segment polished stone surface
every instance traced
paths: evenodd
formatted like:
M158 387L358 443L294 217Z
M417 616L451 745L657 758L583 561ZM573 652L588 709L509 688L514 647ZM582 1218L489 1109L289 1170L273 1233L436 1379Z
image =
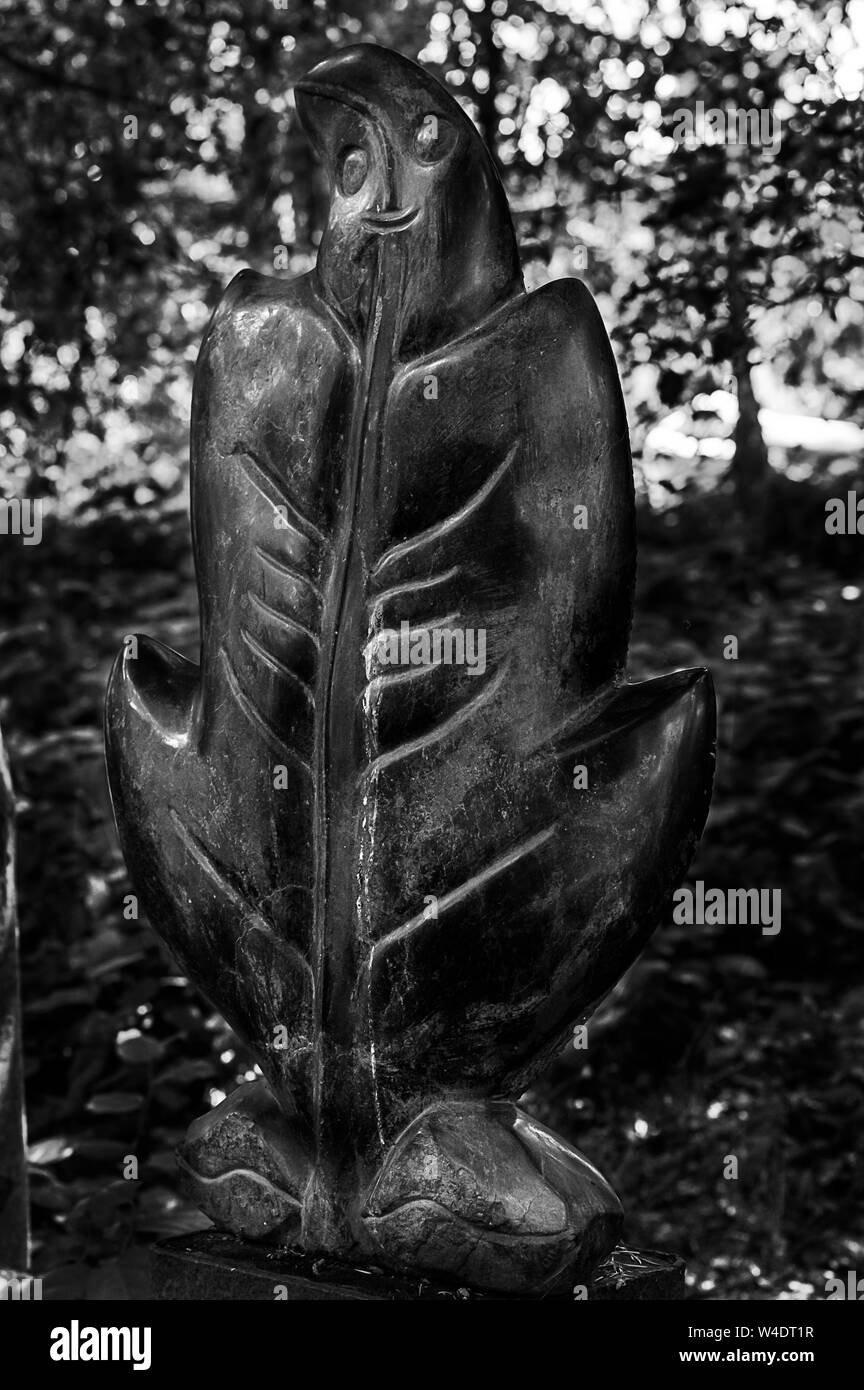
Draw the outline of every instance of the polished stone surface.
M484 145L460 107L428 73L389 52L365 46L342 50L297 87L298 112L332 178L331 212L314 272L288 283L245 271L231 283L209 327L197 366L192 421L192 521L203 630L198 665L145 637L128 644L110 679L106 726L111 789L127 864L150 918L188 972L252 1049L274 1098L244 1093L194 1125L181 1153L186 1186L212 1218L237 1233L504 1289L554 1288L609 1252L621 1223L617 1198L584 1157L518 1112L513 1103L643 948L689 862L707 813L713 768L714 697L706 671L683 671L635 686L623 683L636 568L633 479L622 395L606 332L585 285L566 279L525 294L507 201Z

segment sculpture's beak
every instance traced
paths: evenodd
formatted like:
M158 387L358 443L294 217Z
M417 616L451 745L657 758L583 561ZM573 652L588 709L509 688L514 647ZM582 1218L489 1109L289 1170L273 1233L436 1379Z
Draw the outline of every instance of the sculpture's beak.
M375 129L380 141L387 143L387 117L383 108L376 102L374 93L382 88L380 51L370 46L360 46L317 65L307 77L295 84L295 102L300 120L313 142L326 149L328 127L333 118L333 105L349 108ZM390 235L407 229L417 220L420 210L417 206L400 206L393 187L393 156L385 155L386 168L382 172L382 198L377 209L361 216L364 229L378 235Z
M311 76L296 83L294 89L297 109L304 127L314 135L316 122L311 112L316 101L329 101L336 102L354 109L367 118L374 119L376 113L365 95L360 92L355 92L338 83L313 79Z
M393 85L392 55L373 45L354 45L319 63L295 86L298 113L306 125L304 106L309 97L339 102L350 107L380 125L384 109L374 100L377 93L388 93Z

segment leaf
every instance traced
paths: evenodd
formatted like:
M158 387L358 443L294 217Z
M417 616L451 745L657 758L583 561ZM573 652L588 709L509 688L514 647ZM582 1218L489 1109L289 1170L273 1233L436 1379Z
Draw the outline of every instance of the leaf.
M187 1235L192 1231L209 1229L213 1225L208 1218L168 1189L156 1187L149 1189L142 1197L136 1217L136 1228L139 1232L154 1236L165 1237L175 1235Z
M129 1147L128 1143L113 1140L81 1138L76 1140L75 1147L75 1152L79 1157L103 1168L119 1169L124 1158L128 1153Z
M212 1081L217 1074L218 1068L215 1061L204 1059L188 1059L169 1066L159 1072L156 1078L156 1084L171 1083L182 1086L194 1081Z
M160 1059L164 1054L164 1044L154 1038L142 1034L136 1030L130 1030L117 1036L116 1050L121 1060L131 1065L147 1065Z
M29 1016L36 1016L49 1014L54 1011L80 1005L92 1005L94 996L92 988L82 986L57 989L42 998L28 1001L24 1004L24 1013Z
M27 1155L30 1163L37 1166L46 1166L63 1161L74 1152L74 1148L68 1139L61 1137L55 1137L36 1142L28 1146Z
M105 1092L91 1097L87 1102L85 1107L88 1112L99 1115L115 1115L130 1114L140 1109L144 1098L138 1094L122 1092Z
M734 954L726 954L719 958L718 965L731 974L752 979L764 979L768 973L765 964L751 956Z

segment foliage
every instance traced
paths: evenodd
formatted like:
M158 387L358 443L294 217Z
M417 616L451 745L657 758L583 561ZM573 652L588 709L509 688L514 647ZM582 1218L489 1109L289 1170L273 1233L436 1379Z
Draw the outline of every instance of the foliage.
M589 1030L589 1054L571 1051L527 1101L537 1114L573 1137L612 1176L630 1213L629 1239L686 1253L696 1289L724 1297L821 1296L826 1270L855 1267L862 1178L853 1158L864 1113L864 995L858 982L862 927L857 846L864 744L853 701L861 681L861 601L841 597L854 588L817 555L770 553L756 587L742 586L730 556L738 547L734 508L695 497L685 503L674 525L643 509L638 617L631 662L634 677L694 662L709 663L719 684L722 744L715 807L691 876L717 886L751 883L783 887L783 928L775 939L752 928L666 927ZM55 1291L138 1297L143 1286L142 1242L195 1225L196 1215L178 1196L171 1152L188 1120L250 1073L242 1049L163 952L146 923L123 916L128 885L116 845L102 770L100 706L108 665L124 631L135 625L192 654L195 604L184 517L130 512L119 519L55 529L11 577L25 625L6 635L2 689L21 806L19 872L24 948L25 1038L39 1268L52 1268ZM740 1181L722 1180L724 1155L740 1158ZM738 633L739 662L723 661L723 638ZM139 1157L139 1181L123 1180L124 1159Z

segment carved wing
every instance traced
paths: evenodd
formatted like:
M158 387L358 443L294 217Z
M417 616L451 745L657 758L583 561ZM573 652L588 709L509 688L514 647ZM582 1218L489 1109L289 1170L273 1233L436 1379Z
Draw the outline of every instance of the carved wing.
M635 545L632 471L623 402L611 350L593 301L582 285L570 280L512 301L474 331L397 375L389 394L373 501L366 519L369 630L455 623L486 634L486 671L440 666L425 672L374 672L364 689L365 735L371 751L359 782L374 811L359 849L364 872L357 930L370 941L364 986L375 1049L377 1102L384 1115L407 1124L420 1101L466 1085L476 1094L518 1094L580 1018L587 1016L642 947L690 857L706 816L713 768L714 705L706 672L684 672L639 686L621 685L631 619Z

